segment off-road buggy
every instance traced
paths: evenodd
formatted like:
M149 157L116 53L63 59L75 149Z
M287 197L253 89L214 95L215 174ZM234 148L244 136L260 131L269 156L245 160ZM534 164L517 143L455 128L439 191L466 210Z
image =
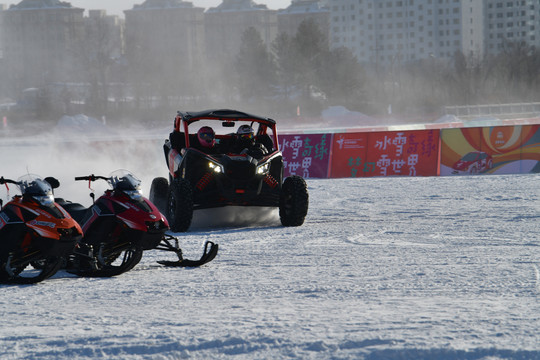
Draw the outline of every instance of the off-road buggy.
M161 177L153 179L149 198L168 218L171 229L176 232L183 232L188 230L191 224L194 210L228 206L246 206L279 207L280 222L285 226L301 226L307 214L309 198L306 183L303 178L296 175L283 179L283 157L279 147L275 120L232 110L223 109L198 112L179 112L174 120L174 130L170 134L164 145L165 156L169 172L169 179ZM211 149L202 147L196 132L203 126L210 126L215 133L215 145ZM249 125L253 130L252 146L240 150L241 141L236 130L243 125Z

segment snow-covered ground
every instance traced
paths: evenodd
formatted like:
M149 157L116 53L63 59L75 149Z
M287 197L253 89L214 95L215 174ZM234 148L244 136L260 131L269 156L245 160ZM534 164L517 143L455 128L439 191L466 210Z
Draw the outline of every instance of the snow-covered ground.
M0 286L0 359L409 359L540 359L540 175L498 175L467 177L392 178L309 180L310 211L303 227L282 228L275 210L230 208L197 213L195 227L187 234L178 234L186 257L197 258L206 239L219 243L221 250L214 261L198 269L164 268L155 262L160 259L173 259L170 254L150 250L133 270L116 278L100 279L77 278L63 272L35 286ZM87 184L73 182L71 177L93 173L105 175L116 167L130 169L149 185L151 177L166 174L162 152L138 151L127 157L120 153L71 151L34 145L2 145L3 158L0 175L14 178L26 172L58 176L63 184L56 195L89 203ZM0 197L5 200L5 189L0 189Z

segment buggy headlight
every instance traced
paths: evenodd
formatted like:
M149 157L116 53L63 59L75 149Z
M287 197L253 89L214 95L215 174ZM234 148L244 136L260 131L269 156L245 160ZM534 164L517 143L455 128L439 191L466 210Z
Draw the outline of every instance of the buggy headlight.
M215 162L209 162L209 168L213 171L217 173L223 173L224 171L222 165L214 163Z
M266 174L269 170L270 166L270 163L267 163L260 165L256 168L256 172L258 175L262 175Z

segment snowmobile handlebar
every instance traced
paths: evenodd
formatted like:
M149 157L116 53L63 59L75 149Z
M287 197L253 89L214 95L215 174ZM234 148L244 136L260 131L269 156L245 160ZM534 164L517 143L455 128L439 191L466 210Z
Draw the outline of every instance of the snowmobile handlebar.
M9 179L5 179L4 177L0 177L0 185L7 184L13 184L17 185L18 183L19 182Z
M93 182L99 179L105 180L109 180L110 179L109 177L99 176L93 174L88 176L75 177L75 181L91 181Z

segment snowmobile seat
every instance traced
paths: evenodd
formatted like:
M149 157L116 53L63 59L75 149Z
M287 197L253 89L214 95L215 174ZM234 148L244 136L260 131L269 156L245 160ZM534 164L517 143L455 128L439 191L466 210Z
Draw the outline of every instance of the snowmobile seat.
M88 208L87 208L82 205L78 203L73 203L69 201L67 201L61 198L59 198L55 199L56 204L57 203L61 206L72 216L74 220L80 223L83 218L88 210Z

